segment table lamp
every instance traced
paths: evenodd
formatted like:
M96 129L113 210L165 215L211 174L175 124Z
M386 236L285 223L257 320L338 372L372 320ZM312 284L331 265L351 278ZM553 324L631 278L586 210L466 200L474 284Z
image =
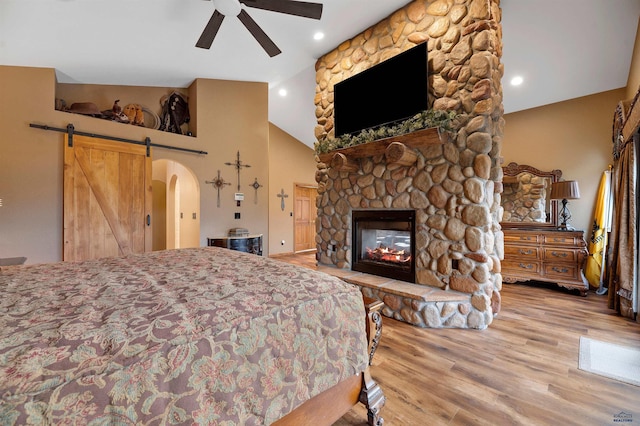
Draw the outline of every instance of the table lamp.
M564 230L576 230L569 223L569 219L571 218L571 214L567 206L569 199L579 199L580 195L578 183L577 181L561 181L552 183L550 198L557 200L562 200L562 206L559 214L560 222L559 229Z

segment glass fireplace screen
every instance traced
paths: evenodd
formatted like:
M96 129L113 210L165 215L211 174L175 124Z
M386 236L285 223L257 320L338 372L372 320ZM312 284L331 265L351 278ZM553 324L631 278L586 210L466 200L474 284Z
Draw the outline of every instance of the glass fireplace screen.
M411 235L410 231L403 231L383 229L363 229L361 233L360 250L360 261L376 263L404 268L411 268Z
M353 247L352 270L383 276L410 282L415 281L413 236L415 232L414 211L376 211L353 211Z

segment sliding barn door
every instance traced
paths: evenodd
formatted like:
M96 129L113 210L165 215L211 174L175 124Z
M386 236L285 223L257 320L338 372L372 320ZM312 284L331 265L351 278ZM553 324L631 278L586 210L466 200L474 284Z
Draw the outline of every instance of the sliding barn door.
M73 147L68 145L68 135L65 135L64 170L64 238L63 261L75 261L147 251L151 249L151 233L150 218L152 198L151 157L146 155L146 146L73 135Z

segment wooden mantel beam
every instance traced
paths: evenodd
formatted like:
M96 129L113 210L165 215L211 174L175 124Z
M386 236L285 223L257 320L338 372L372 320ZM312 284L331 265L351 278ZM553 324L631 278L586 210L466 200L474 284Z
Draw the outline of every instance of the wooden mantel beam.
M359 168L359 164L352 158L348 157L342 153L335 153L332 158L330 163L330 167L336 170L341 171L356 172Z
M404 166L409 166L415 163L417 160L418 155L413 149L409 148L404 144L399 142L393 142L386 147L385 156L388 163L393 163L398 164Z
M407 134L378 140L351 147L340 149L317 155L321 162L329 164L336 153L340 153L352 159L359 158L371 157L379 155L384 155L388 146L394 142L400 142L410 148L416 148L428 145L439 144L443 144L448 138L448 133L440 133L437 128L428 128Z

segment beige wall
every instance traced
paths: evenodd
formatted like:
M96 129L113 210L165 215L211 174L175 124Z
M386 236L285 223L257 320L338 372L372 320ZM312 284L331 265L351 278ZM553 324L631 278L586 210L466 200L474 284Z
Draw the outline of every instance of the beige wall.
M639 20L638 29L637 29L633 55L628 79L625 99L633 99L637 92L640 88L640 18Z
M60 260L62 256L62 166L63 162L62 135L29 128L29 123L34 122L65 127L65 114L54 110L55 88L55 75L53 69L6 67L0 67L0 116L0 197L4 201L0 211L0 257L27 256L27 262Z
M585 238L589 238L597 188L602 172L612 163L611 142L613 113L618 102L625 98L625 89L620 89L505 115L505 127L502 154L505 165L511 162L530 165L542 170L561 169L565 180L577 180L579 184L581 199L568 202L573 217L571 223L574 227L585 231Z
M243 227L254 233L263 233L265 238L265 248L268 247L268 204L267 193L269 174L268 152L269 136L268 113L268 87L266 83L258 83L212 80L197 80L197 129L198 139L204 139L209 156L197 156L182 154L168 156L169 152L162 152L169 158L176 159L192 170L199 178L201 197L201 245L205 245L207 237L226 235L229 228ZM240 192L245 193L245 199L238 208L234 199L237 188L237 175L235 167L226 165L227 162L235 162L238 150L242 163L251 167L242 169L240 173ZM217 170L221 170L221 176L232 185L221 188L221 207L217 207L216 202L217 192L213 186L204 182L214 180L217 175ZM265 186L259 190L258 204L254 204L249 195L254 195L251 185L255 178ZM233 219L236 212L240 213L241 219Z
M313 150L274 125L270 123L270 138L269 161L271 165L269 173L269 233L270 237L269 250L270 254L292 253L294 249L294 228L293 205L295 184L316 185L315 177L316 163ZM285 201L285 211L281 210L281 199L277 197L282 188L289 196ZM285 244L280 244L283 239ZM249 197L250 201L253 195ZM262 187L259 191L263 191Z
M0 257L26 256L28 263L57 261L62 259L62 133L29 128L29 122L63 128L72 122L77 130L142 141L148 135L153 143L209 151L207 156L158 148L153 149L153 159L169 159L180 162L197 176L201 197L200 211L201 219L200 245L204 245L208 236L224 235L230 227L247 227L251 232L268 234L268 202L269 174L268 151L269 137L267 84L213 80L198 80L188 87L194 132L199 137L189 137L62 112L55 110L56 82L54 69L0 66L0 96L3 100L0 110L0 198L4 201L0 211ZM100 92L99 109L109 109L114 99L121 99L121 106L133 101L151 106L159 101L157 89L134 88L123 86L88 86L73 88L73 94L80 92L83 96ZM237 208L233 196L237 189L235 169L223 163L234 162L239 149L243 163L252 167L241 172L241 190L250 199ZM216 208L216 191L204 181L214 179L218 168L225 180L232 183L221 191L222 206ZM257 178L265 187L260 189L258 204L253 204L251 183ZM68 99L67 102L95 101L91 99ZM234 212L241 212L241 220L234 219Z

